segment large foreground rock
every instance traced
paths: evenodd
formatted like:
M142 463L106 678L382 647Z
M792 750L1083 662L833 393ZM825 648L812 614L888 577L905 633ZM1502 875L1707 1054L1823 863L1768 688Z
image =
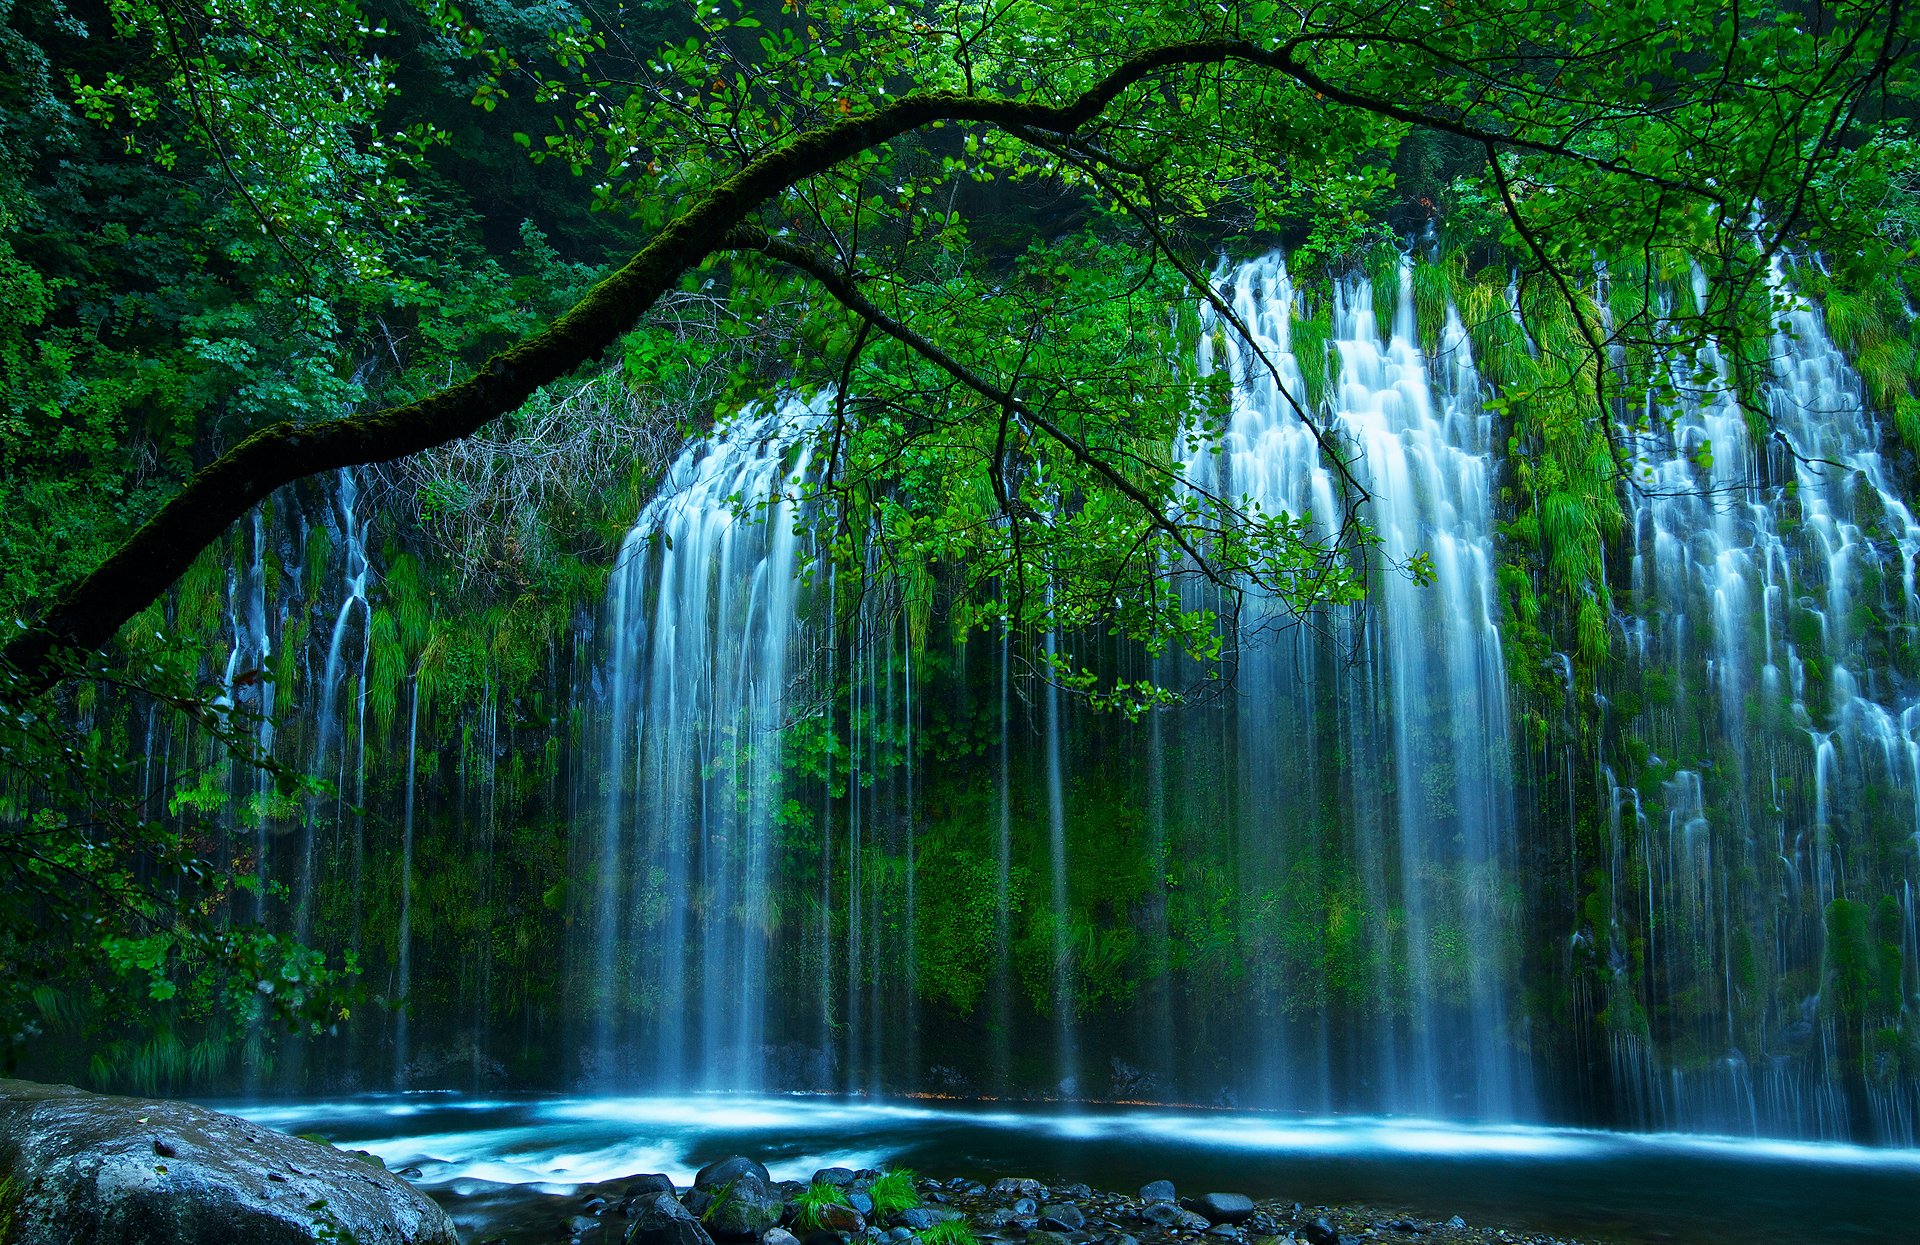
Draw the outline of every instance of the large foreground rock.
M0 1220L6 1245L291 1245L350 1240L359 1245L457 1245L452 1223L442 1209L398 1177L335 1148L294 1138L242 1120L185 1103L95 1095L70 1087L0 1079Z

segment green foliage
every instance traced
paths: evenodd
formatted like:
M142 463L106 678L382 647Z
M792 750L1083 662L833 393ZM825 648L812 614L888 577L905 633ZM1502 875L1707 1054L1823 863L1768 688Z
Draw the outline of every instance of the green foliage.
M937 1223L919 1233L918 1237L923 1245L978 1245L978 1240L968 1223L962 1218Z
M792 1200L793 1212L792 1222L800 1231L822 1231L825 1226L819 1218L821 1211L828 1206L849 1206L846 1193L843 1189L824 1181L813 1181Z
M875 1217L883 1222L899 1212L919 1206L922 1202L915 1185L915 1173L909 1168L891 1168L874 1181L867 1192L873 1201Z
M356 964L351 954L337 961L264 928L228 919L227 913L257 891L256 881L215 850L273 801L318 791L313 783L279 767L256 750L255 719L238 707L212 704L196 695L174 660L148 652L124 667L93 662L75 673L151 704L163 720L205 735L214 744L208 765L176 771L170 786L150 795L134 775L146 762L119 732L75 725L70 706L0 685L0 961L7 968L0 993L0 1056L10 1068L31 1044L51 1038L91 1050L94 1077L150 1089L207 1078L232 1062L231 1044L272 1027L317 1034L349 1016Z

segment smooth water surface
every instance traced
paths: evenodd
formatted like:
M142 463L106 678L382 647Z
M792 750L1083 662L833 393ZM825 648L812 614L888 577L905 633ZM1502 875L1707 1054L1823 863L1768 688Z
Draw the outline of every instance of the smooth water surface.
M466 1236L512 1223L516 1204L641 1172L663 1172L684 1184L701 1164L733 1152L757 1156L780 1178L805 1179L821 1166L904 1166L939 1177L1021 1175L1130 1191L1151 1178L1170 1178L1185 1191L1228 1190L1307 1203L1363 1203L1422 1217L1464 1216L1472 1223L1630 1241L1760 1245L1773 1242L1920 1241L1920 1151L1670 1134L1646 1135L1376 1118L1304 1118L1230 1111L1105 1108L1066 1110L806 1097L476 1098L442 1092L322 1100L215 1104L286 1132L319 1134L342 1146L372 1151L394 1169L418 1166L421 1186L450 1205Z

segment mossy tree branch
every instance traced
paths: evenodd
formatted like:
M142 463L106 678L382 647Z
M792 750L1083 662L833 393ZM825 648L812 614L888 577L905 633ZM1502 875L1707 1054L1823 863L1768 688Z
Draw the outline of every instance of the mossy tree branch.
M1352 42L1354 35L1311 33L1268 47L1232 37L1173 42L1134 53L1069 102L1057 105L949 92L905 94L868 112L801 133L754 158L696 198L631 258L546 329L497 354L472 376L420 400L374 413L304 424L281 423L256 431L204 467L100 565L63 592L34 624L24 626L0 653L27 689L43 691L59 679L61 650L97 650L180 576L200 553L249 510L282 486L319 472L397 459L468 435L522 405L536 390L599 358L690 270L723 246L729 233L791 186L910 133L947 121L1066 136L1087 126L1130 90L1169 70L1237 63L1276 72L1337 105L1490 143L1579 161L1605 173L1712 199L1717 192L1610 159L1593 158L1538 137L1484 128L1468 117L1341 88L1309 64L1315 44Z

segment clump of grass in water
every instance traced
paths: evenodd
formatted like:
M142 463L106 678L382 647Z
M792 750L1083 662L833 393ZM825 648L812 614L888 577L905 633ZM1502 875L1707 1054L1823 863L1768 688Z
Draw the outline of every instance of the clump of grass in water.
M889 1170L873 1182L868 1192L873 1202L875 1217L883 1219L896 1213L919 1206L922 1202L915 1187L915 1173L910 1169L901 1168Z
M918 1234L920 1245L980 1245L970 1226L963 1220L951 1220L935 1224Z
M823 1181L815 1181L795 1199L796 1208L794 1224L803 1231L819 1231L825 1226L818 1219L820 1211L829 1206L850 1206L845 1191L838 1187Z

